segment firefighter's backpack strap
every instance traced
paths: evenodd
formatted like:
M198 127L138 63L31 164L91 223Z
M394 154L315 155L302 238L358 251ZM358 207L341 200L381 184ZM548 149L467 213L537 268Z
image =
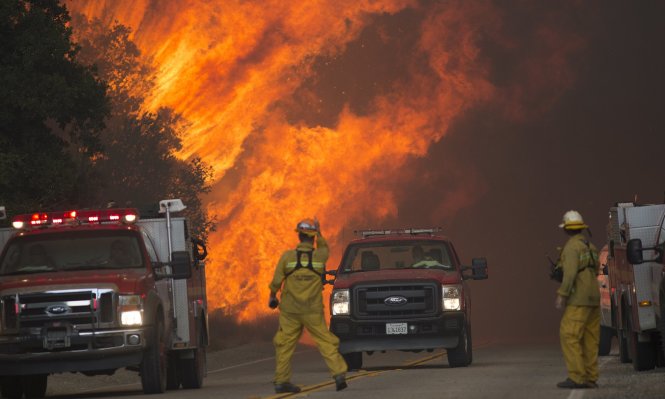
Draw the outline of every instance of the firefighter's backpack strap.
M285 278L289 276L297 270L303 268L309 269L311 271L320 276L323 276L315 270L313 266L313 251L302 251L296 250L296 266L290 271L285 274ZM308 258L308 262L306 266L303 266L301 262L301 257L304 253Z

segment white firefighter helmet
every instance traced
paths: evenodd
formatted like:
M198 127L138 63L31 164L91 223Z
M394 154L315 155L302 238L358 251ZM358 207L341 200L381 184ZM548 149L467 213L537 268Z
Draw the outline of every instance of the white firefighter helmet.
M308 218L300 221L297 225L295 231L299 233L303 233L311 236L315 236L319 229L319 224L317 220Z
M584 222L581 214L574 210L570 210L563 215L563 222L558 227L568 230L580 230L588 228L588 227Z

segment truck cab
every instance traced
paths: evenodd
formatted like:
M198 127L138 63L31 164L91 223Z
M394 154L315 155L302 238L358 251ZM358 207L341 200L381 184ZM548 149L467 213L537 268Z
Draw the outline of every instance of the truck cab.
M470 290L466 281L471 278L478 280L487 279L487 264L484 258L474 259L471 267L463 267L451 240L436 234L439 229L405 229L400 230L362 231L362 237L348 244L336 273L330 304L330 329L340 340L340 351L351 370L361 368L363 352L371 355L374 351L397 350L408 351L433 350L437 348L446 348L448 355L448 362L451 367L464 367L472 363L471 306Z
M110 374L121 367L139 371L144 393L159 393L168 388L200 388L205 371L205 347L207 343L207 306L205 290L205 247L190 235L186 218L171 216L185 208L180 200L165 200L160 202L161 217L143 220L136 209L73 210L62 212L39 212L13 217L14 231L9 237L0 254L0 386L3 398L44 397L48 374L78 371L87 375Z

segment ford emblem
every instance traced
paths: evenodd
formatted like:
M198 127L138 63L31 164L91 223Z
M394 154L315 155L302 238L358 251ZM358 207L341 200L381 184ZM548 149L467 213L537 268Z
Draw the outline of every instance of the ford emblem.
M402 296L391 296L384 299L384 303L387 305L403 305L407 303L408 302L407 298L406 298Z
M59 315L63 314L68 313L71 311L71 307L64 305L60 304L58 305L51 305L46 308L46 313L52 315Z

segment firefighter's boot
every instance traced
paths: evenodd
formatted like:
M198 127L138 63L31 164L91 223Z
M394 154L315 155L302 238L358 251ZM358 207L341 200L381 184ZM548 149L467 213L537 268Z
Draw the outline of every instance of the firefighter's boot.
M284 382L286 383L275 384L275 392L278 393L296 393L301 392L301 388L289 382Z
M336 386L336 391L340 391L348 387L345 376L344 374L341 374L334 377L335 382Z

